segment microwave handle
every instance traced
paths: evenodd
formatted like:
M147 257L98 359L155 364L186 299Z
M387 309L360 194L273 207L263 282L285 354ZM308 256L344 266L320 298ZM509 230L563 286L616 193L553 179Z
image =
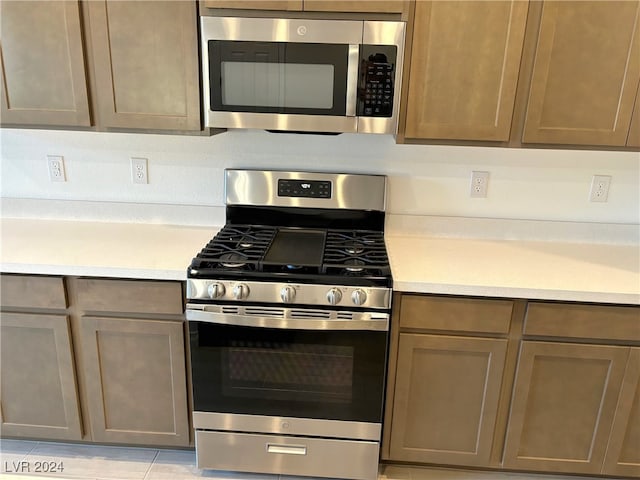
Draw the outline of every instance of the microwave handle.
M349 45L348 54L346 99L346 117L356 117L357 96L358 84L359 82L358 73L360 57L360 49L359 45Z

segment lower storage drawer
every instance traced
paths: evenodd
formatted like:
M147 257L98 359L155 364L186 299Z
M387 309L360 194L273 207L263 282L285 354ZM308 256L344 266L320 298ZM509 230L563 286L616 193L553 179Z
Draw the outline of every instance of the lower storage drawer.
M378 471L379 443L368 441L355 441L299 437L206 431L196 431L197 466L201 469L209 469L245 472L260 472L273 474L298 475L363 480L376 480Z

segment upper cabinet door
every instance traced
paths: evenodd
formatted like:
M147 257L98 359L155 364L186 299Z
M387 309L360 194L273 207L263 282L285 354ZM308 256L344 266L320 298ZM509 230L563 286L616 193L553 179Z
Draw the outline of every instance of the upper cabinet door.
M90 126L90 119L81 32L79 5L77 1L44 1L36 2L14 1L1 1L0 6L2 41L0 46L1 62L1 124L77 126Z
M303 0L204 0L202 3L205 8L221 8L244 9L280 10L284 10L301 11L303 8Z
M304 0L304 11L311 11L340 12L347 12L364 13L368 12L391 13L400 13L404 11L408 8L408 1L404 0L388 0L384 1L374 0Z
M416 2L415 21L412 47L405 136L409 138L507 141L509 137L525 28L528 3L516 0L511 2L497 1Z
M196 5L191 1L160 1L156 2L122 1L87 1L89 12L89 33L95 73L96 93L100 124L105 127L182 130L200 130L200 118Z
M634 102L640 78L640 25L638 21L640 1L550 1L544 2L523 138L524 143L545 143L624 146L628 135Z

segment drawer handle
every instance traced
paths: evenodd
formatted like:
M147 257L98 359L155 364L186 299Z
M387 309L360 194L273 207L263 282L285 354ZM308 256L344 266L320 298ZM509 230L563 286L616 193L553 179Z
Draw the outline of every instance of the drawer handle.
M306 455L307 451L307 447L305 446L281 445L273 444L267 444L267 452L277 454L302 455Z

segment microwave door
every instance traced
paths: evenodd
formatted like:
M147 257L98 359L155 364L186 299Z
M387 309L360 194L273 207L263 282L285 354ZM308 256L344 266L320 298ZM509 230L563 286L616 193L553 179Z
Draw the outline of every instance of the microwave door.
M259 128L279 130L322 131L333 132L353 132L357 131L356 108L356 94L359 56L358 45L242 41L212 40L208 42L209 72L209 126L232 128Z

